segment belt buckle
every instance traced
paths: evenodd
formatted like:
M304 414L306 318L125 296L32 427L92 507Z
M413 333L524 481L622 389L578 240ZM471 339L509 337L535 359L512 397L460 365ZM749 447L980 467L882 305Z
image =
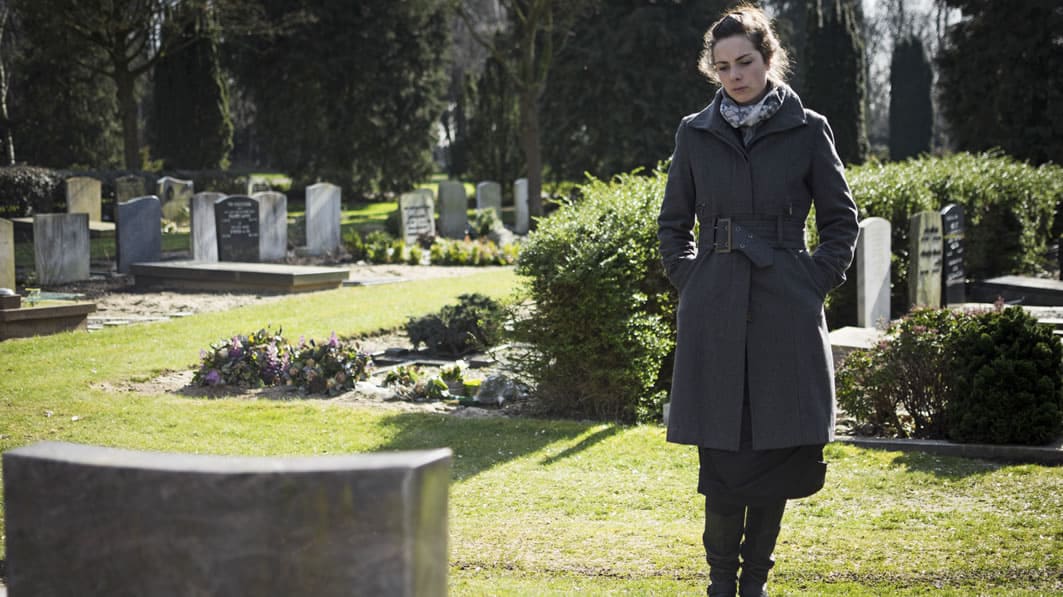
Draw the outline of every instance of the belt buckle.
M717 253L729 253L733 250L732 246L733 232L731 218L717 218L714 228L715 234L714 248ZM726 240L724 244L719 241L719 232L722 228L726 230Z

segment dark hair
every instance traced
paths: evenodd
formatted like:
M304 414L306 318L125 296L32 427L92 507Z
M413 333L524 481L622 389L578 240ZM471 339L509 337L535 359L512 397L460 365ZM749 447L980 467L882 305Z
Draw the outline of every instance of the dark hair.
M740 4L726 13L708 28L704 36L704 43L698 66L700 72L716 84L720 84L714 65L713 51L717 42L723 39L738 35L746 37L758 51L769 68L768 76L774 83L784 83L789 70L789 56L780 43L772 27L770 20L762 10L750 4Z

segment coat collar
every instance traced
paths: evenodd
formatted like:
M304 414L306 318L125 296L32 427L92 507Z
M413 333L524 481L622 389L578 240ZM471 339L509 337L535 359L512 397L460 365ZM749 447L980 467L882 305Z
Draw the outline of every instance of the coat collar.
M757 140L766 135L802 126L808 122L802 102L796 93L784 83L781 87L783 102L777 113L759 126L750 145ZM735 136L732 127L722 117L719 110L724 91L721 87L716 94L712 102L700 112L691 116L688 122L689 126L714 133L728 140L734 140Z

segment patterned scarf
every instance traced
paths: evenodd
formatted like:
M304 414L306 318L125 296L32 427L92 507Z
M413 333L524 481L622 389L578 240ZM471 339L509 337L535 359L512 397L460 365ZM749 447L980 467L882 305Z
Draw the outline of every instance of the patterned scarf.
M752 138L758 125L770 118L780 109L783 100L780 87L776 85L771 88L758 103L743 106L736 103L726 93L722 93L722 100L720 104L720 114L731 126L741 131L744 144L748 145Z

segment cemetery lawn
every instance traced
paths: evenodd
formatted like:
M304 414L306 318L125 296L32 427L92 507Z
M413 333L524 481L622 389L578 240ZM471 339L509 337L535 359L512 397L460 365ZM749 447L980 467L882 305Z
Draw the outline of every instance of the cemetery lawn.
M706 572L700 541L702 502L695 492L697 461L694 449L667 444L660 426L626 426L593 422L523 418L470 418L349 406L320 399L288 400L208 399L120 391L124 382L152 379L163 371L188 369L210 342L272 324L289 337L325 338L333 330L345 337L400 327L408 316L432 312L467 291L507 298L518 281L511 269L495 269L470 276L329 291L164 322L0 343L0 449L5 450L43 440L59 440L146 450L249 455L303 455L449 447L454 453L450 508L450 595L703 595ZM791 502L778 548L772 595L1042 595L1063 593L1063 467L1014 465L832 445L825 450L830 464L827 488L812 498ZM6 548L0 526L0 558Z

